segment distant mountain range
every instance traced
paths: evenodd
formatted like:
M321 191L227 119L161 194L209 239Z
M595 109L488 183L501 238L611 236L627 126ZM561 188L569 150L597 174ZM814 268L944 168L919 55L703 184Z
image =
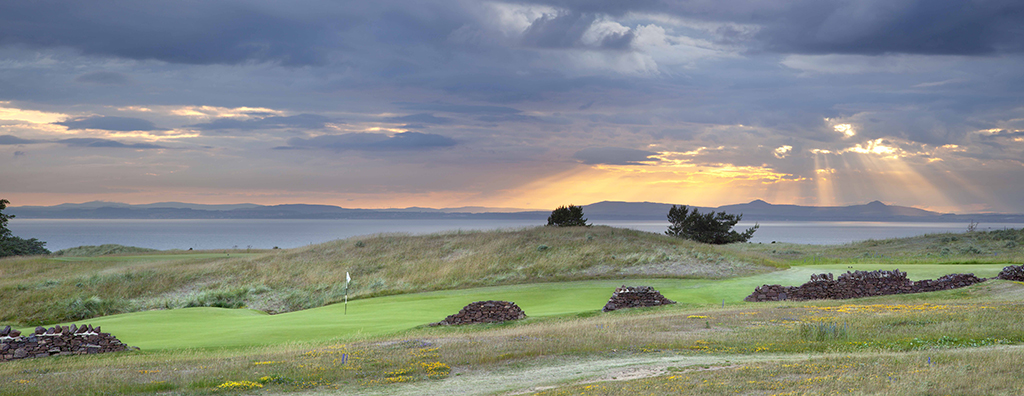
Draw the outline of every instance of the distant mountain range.
M550 212L505 208L469 207L437 209L416 207L400 209L351 209L328 205L291 204L270 206L251 204L211 205L170 202L136 205L111 202L95 201L79 204L64 204L53 206L30 206L8 207L7 212L20 218L73 219L517 219L545 221ZM732 214L743 214L743 221L868 221L891 222L949 222L1024 223L1024 214L960 214L940 213L909 207L889 205L876 201L862 205L827 207L771 204L760 199L744 204L729 205L713 208L699 207L700 212L723 211ZM591 221L618 220L665 220L671 204L644 202L617 202L605 201L583 206L585 215Z

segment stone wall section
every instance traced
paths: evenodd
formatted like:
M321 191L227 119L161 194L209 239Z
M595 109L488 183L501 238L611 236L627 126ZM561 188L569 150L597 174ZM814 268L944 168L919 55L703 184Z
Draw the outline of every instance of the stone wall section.
M73 324L69 326L56 326L49 328L37 327L34 333L24 337L19 331L7 326L0 331L0 362L21 359L53 356L82 355L123 351L132 348L124 344L109 333L102 333L100 327L94 328L90 325L77 326Z
M657 290L649 286L641 286L629 287L624 285L614 290L612 297L601 311L607 312L625 308L648 307L675 304L677 303L666 298Z
M459 313L449 316L442 321L430 324L431 326L446 325L459 325L481 323L489 323L500 322L523 319L527 315L514 302L500 301L478 301L470 304L461 309Z
M976 277L972 274L950 274L934 280L911 281L904 272L895 270L891 271L857 271L841 274L838 279L834 279L832 273L811 275L811 281L799 286L764 285L756 288L754 292L744 299L749 302L796 300L794 301L825 299L845 299L884 295L917 293L960 288L983 282L988 279Z
M1014 281L1024 281L1024 265L1019 265L1017 266L1008 266L1003 268L1003 269L997 277L999 279Z

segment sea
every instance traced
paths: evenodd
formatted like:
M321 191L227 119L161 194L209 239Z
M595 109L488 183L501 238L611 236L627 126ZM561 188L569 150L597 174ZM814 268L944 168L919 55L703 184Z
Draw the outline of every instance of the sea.
M504 229L518 229L543 225L543 220L479 220L457 219L429 220L407 219L333 219L329 220L199 219L172 220L108 219L12 219L7 225L16 236L42 240L51 251L86 245L116 244L165 250L178 249L185 250L250 249L292 248L358 236L391 233L417 235L445 232ZM900 222L773 221L760 223L751 243L779 242L804 244L839 245L863 240L918 236L923 234L967 231L968 223ZM627 220L603 221L594 220L593 224L632 229L661 234L668 228L668 221ZM977 225L978 231L1024 227L1022 223L994 223ZM740 222L736 228L740 230L753 226L753 222Z

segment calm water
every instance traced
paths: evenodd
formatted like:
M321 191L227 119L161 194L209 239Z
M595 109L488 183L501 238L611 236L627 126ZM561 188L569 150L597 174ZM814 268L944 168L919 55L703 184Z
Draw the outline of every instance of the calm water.
M425 234L444 231L467 230L512 229L541 225L544 221L530 220L135 220L110 219L14 219L8 225L15 235L25 238L36 238L47 242L47 248L53 251L83 245L117 244L158 249L196 249L255 248L266 249L274 247L291 248L362 235L385 233ZM863 240L913 236L931 233L966 231L967 223L810 222L761 222L752 242L769 243L773 241L812 244L840 244ZM668 225L667 221L597 221L596 224L660 233L664 232ZM994 223L980 225L979 230L1010 228L1022 228L1024 224ZM744 223L737 225L741 230L753 225Z

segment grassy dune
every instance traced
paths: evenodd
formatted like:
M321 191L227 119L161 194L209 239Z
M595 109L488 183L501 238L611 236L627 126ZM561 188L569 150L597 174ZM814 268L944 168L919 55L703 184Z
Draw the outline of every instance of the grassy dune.
M585 228L557 228L541 227L519 230L444 233L423 236L381 235L336 241L302 248L248 253L241 251L211 252L161 252L149 254L90 257L37 257L0 260L0 300L10 303L0 305L0 322L33 325L144 310L204 306L231 308L246 307L276 314L323 306L343 299L346 271L354 278L349 291L351 299L423 291L538 282L639 277L718 279L773 271L772 261L753 255L644 232L598 226Z
M353 299L413 292L541 282L634 278L719 279L770 272L775 269L812 264L882 264L886 265L988 263L994 265L1024 263L1024 231L1016 230L931 235L831 246L780 244L737 244L715 247L640 231L598 226L586 228L560 228L540 227L518 230L443 233L423 236L383 235L354 238L289 250L139 253L124 247L86 247L68 250L66 255L0 259L0 301L0 322L27 325L87 319L93 317L144 310L195 307L251 308L275 314L323 306L343 299L345 272L351 273L354 280L348 293ZM117 251L118 255L91 256L106 251Z

